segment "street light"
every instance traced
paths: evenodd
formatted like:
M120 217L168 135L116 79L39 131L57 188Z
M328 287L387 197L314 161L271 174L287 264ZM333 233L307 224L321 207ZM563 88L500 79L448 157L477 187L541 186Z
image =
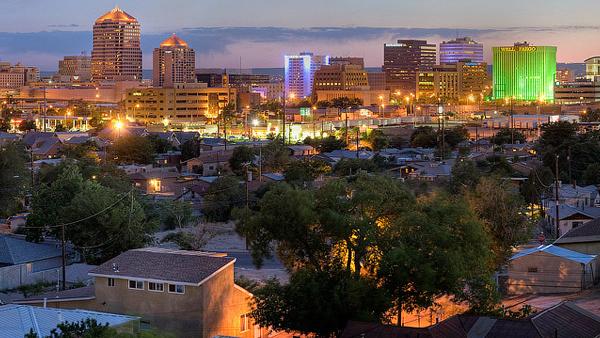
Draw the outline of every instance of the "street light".
M115 123L115 128L116 128L118 132L118 136L120 139L121 134L121 130L123 127L123 123L119 120L118 119Z

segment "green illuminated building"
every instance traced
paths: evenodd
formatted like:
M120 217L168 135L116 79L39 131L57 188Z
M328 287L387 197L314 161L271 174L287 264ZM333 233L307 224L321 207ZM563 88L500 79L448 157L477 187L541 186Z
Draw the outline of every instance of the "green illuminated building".
M506 99L513 98L517 100L530 101L541 100L553 102L554 98L554 87L556 72L556 56L557 48L553 46L533 46L526 43L518 43L513 46L505 47L493 47L493 95L495 99Z

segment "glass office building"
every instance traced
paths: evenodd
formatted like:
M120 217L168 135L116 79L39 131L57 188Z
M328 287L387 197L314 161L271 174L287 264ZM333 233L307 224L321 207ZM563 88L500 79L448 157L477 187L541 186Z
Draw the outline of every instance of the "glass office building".
M556 75L556 56L557 48L553 46L534 46L527 43L517 43L513 46L499 47L493 47L493 95L495 99L513 99L519 101L532 101L541 100L552 102L554 99L554 87Z
M441 42L439 47L440 61L441 64L448 63L456 63L460 61L470 60L470 62L481 63L484 61L483 44L479 43L468 37L458 38L454 40Z

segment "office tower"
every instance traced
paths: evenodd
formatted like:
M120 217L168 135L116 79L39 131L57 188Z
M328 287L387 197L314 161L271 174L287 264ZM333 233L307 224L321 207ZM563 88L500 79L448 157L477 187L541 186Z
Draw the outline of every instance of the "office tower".
M329 56L318 56L308 52L304 52L297 55L287 55L284 57L285 65L285 85L286 95L288 99L305 98L311 96L313 83L314 73L323 65L329 65Z
M315 72L314 79L313 91L324 90L369 90L369 85L367 73L361 66L350 64L334 64L332 65L325 65Z
M435 102L452 103L460 103L471 104L482 101L488 94L490 86L486 63L465 62L461 61L454 63L447 63L433 66L432 70L418 72L419 76L417 98L422 102L437 103Z
M367 74L369 86L371 90L385 90L387 86L386 87L386 82L385 73L383 72L368 72Z
M439 47L440 57L440 64L449 63L454 63L468 60L475 63L481 63L484 61L483 50L483 44L479 43L468 37L464 37L462 38L458 38L454 40L442 42Z
M394 92L398 91L406 93L416 93L417 77L419 71L431 69L436 63L436 58L437 50L435 44L429 44L423 40L398 40L397 43L384 45L384 64L382 69L386 74L386 84L389 89Z
M140 25L136 19L116 6L114 9L97 19L93 28L92 74L92 81L141 81L142 77L142 52L140 46Z
M554 97L554 84L556 76L556 56L557 48L553 46L535 46L525 43L515 43L514 46L497 47L493 47L493 95L495 99L510 99L528 101L534 101L538 100L553 101Z
M66 56L61 60L59 61L58 68L58 72L55 78L57 82L86 82L91 80L91 57L84 55L77 56Z
M355 65L364 68L364 58L360 57L330 57L330 65L338 65L336 64L345 65Z
M153 85L156 87L171 87L175 84L188 83L192 83L196 82L195 67L195 53L193 49L189 47L185 41L174 34L161 43L159 48L155 48L153 52Z
M600 80L600 56L595 56L589 58L585 60L586 72L586 79L590 80L591 81L596 81Z
M7 62L0 62L0 89L4 89L17 90L24 86L29 84L40 80L40 75L38 67L32 67L24 66L20 64L12 65Z

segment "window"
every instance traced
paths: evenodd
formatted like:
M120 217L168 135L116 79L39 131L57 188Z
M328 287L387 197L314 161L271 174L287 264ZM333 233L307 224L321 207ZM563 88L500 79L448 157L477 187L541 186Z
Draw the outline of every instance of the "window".
M536 267L528 267L528 272L531 273L536 273L538 272L538 268Z
M183 285L173 284L169 284L168 288L168 292L171 293L184 294L185 292L185 286Z
M114 278L108 278L107 283L109 287L113 287L115 286L115 282Z
M572 227L575 228L576 228L582 225L583 222L579 221L576 221L572 223Z
M240 317L240 331L243 332L247 331L249 327L248 323L248 319L249 315L247 314L242 314Z
M148 290L158 292L163 292L164 290L164 284L162 283L149 282L148 285Z
M143 281L129 280L129 289L134 289L143 290L144 288L144 283Z

